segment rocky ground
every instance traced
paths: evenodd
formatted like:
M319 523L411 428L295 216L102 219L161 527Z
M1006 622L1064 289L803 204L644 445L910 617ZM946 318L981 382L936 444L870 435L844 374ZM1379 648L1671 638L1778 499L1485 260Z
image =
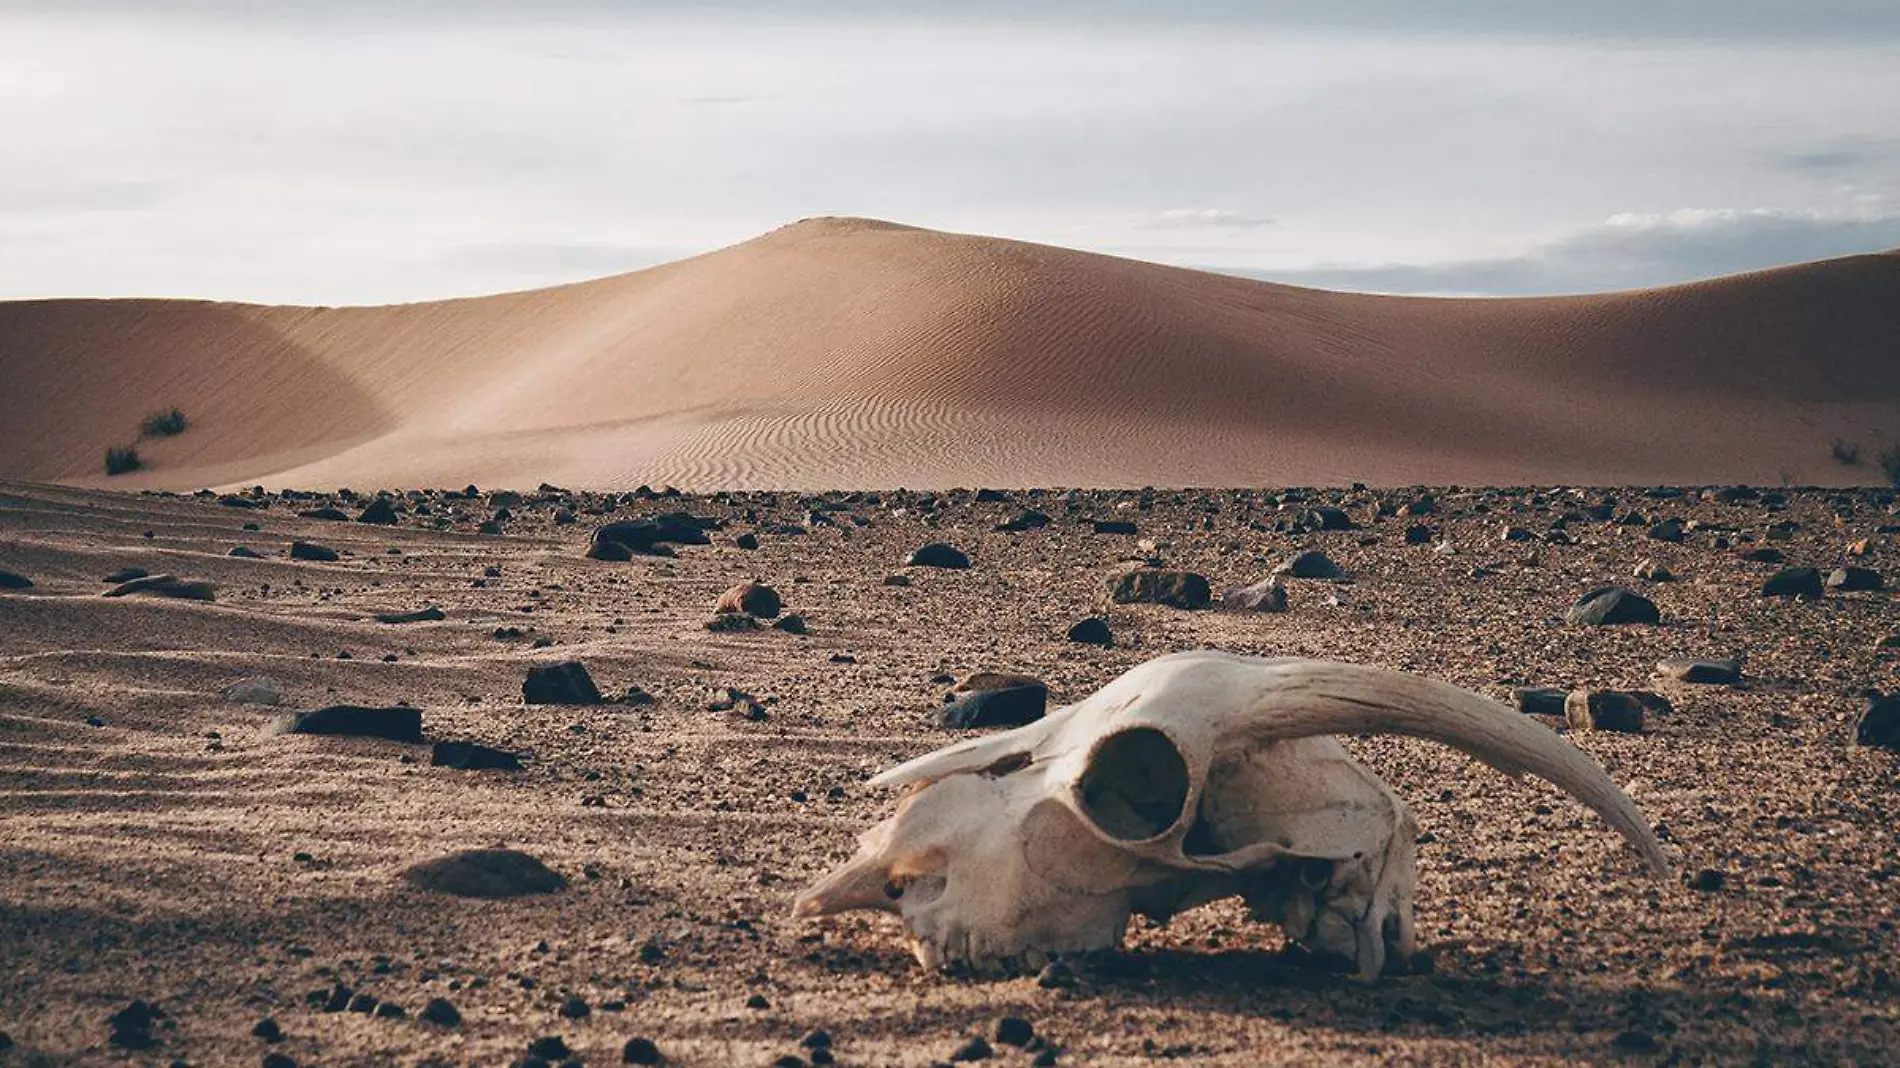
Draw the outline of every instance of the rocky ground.
M1895 689L1900 615L1886 589L1763 596L1762 585L1785 566L1863 567L1900 580L1900 519L1891 493L1534 490L786 495L399 494L359 523L370 496L141 497L0 483L0 662L0 1064L618 1064L921 1064L984 1056L998 1063L1900 1063L1900 753L1855 741L1870 690ZM1564 729L1640 802L1677 858L1680 878L1658 883L1594 816L1540 781L1515 781L1429 743L1386 738L1348 743L1411 803L1422 829L1419 930L1433 967L1364 984L1317 970L1231 901L1129 932L1127 953L1081 964L1067 982L922 973L887 916L794 921L790 902L893 805L866 777L954 737L937 720L951 686L982 670L1030 674L1068 702L1150 656L1195 647L1336 658L1426 673L1505 700L1528 685L1650 692L1641 733ZM1340 578L1283 578L1284 612L1112 603L1110 585L1131 565L1187 569L1221 590L1258 582L1302 550L1324 552ZM421 742L288 732L291 717L334 704L419 710ZM500 848L531 855L484 885L553 891L477 899L464 872L422 886L405 871L461 850ZM749 579L771 586L807 632L709 622L722 592ZM632 525L631 542L703 527L708 542L588 559L590 533L602 523L673 513L705 521ZM536 665L581 662L602 704L528 704L522 684ZM1657 607L1659 623L1566 622L1581 594L1624 585ZM1660 659L1740 657L1741 682L1697 685L1656 676ZM517 771L431 765L436 741L468 741L523 758ZM968 553L968 569L904 566L907 554L934 541ZM1102 618L1113 645L1068 641L1073 624ZM1635 578L1645 560L1674 577Z

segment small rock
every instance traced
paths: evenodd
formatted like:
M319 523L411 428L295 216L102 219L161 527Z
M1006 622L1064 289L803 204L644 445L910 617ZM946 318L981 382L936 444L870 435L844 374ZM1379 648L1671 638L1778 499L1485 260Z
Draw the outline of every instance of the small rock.
M770 1008L770 1001L762 994L754 993L748 997L745 1003L746 1008L754 1010L765 1010Z
M146 569L135 567L127 567L106 576L103 581L110 584L119 584L146 577L150 574ZM10 588L5 573L0 571L0 588Z
M290 726L289 733L299 734L383 738L400 742L419 744L423 741L421 710L408 706L376 707L335 705L300 714Z
M1807 599L1818 599L1823 596L1823 579L1818 569L1809 567L1791 567L1780 570L1765 582L1760 591L1762 596L1796 597Z
M1659 675L1682 682L1696 684L1731 684L1739 682L1741 677L1741 665L1738 659L1716 659L1670 658L1659 662L1656 669Z
M1403 542L1408 545L1417 545L1428 544L1436 537L1436 533L1432 527L1424 524L1412 524L1406 528L1403 534Z
M760 544L756 535L751 533L742 533L734 539L734 545L738 548L744 550L756 550Z
M1675 577L1667 568L1653 559L1645 559L1637 564L1633 571L1634 577L1642 580L1654 582L1662 582L1673 581Z
M775 618L782 612L782 604L780 596L774 589L756 582L747 582L729 588L719 597L714 612L720 614L739 613L765 619Z
M274 1043L284 1040L284 1033L280 1025L272 1018L265 1018L257 1023L251 1030L252 1035L268 1043Z
M1512 690L1513 703L1517 711L1526 714L1561 716L1566 714L1565 707L1569 691L1555 687L1517 687Z
M392 501L387 497L378 497L362 510L357 519L357 523L376 525L395 525L400 519Z
M467 741L436 742L432 749L430 762L432 766L440 766L464 770L495 770L516 771L522 767L521 758L518 754Z
M282 704L284 699L281 683L271 677L261 676L237 681L225 687L221 692L223 699L236 703L274 706Z
M447 617L441 608L434 606L430 606L407 612L377 614L375 618L380 624L406 624L423 622L442 621Z
M973 1036L957 1050L950 1055L949 1060L953 1063L963 1063L987 1060L993 1055L993 1049L989 1042L980 1036Z
M1880 572L1865 567L1847 566L1833 570L1826 578L1825 587L1843 592L1872 591L1884 589L1884 579Z
M269 1051L263 1057L261 1063L262 1068L298 1068L296 1061L287 1055L277 1051Z
M1654 603L1632 590L1620 587L1603 587L1586 592L1567 612L1566 621L1573 625L1603 625L1654 624L1660 622L1660 614Z
M1881 696L1877 694L1869 699L1857 726L1856 740L1859 745L1881 748L1900 752L1900 693Z
M622 1049L622 1062L627 1064L644 1065L659 1065L663 1059L661 1052L653 1041L644 1037L635 1037L628 1040Z
M1356 525L1345 511L1337 507L1322 506L1309 509L1302 515L1301 524L1304 529L1315 531L1335 531L1356 529Z
M578 997L569 997L563 1001L558 1011L560 1016L567 1019L584 1019L591 1015L591 1007L585 1000Z
M33 582L25 576L9 571L0 570L0 589L19 590L29 589L33 587ZM139 569L128 569L139 573L131 578L143 577L146 573ZM116 579L108 578L107 581L130 581L127 579Z
M421 889L462 897L496 899L556 892L566 887L567 881L531 855L512 849L477 849L457 852L414 866L404 872L404 878Z
M1684 528L1680 521L1671 519L1659 522L1649 527L1647 531L1647 536L1652 539L1667 542L1679 542L1683 540Z
M1031 509L1025 509L1011 519L996 525L993 529L999 532L1021 532L1047 526L1050 522L1050 517L1044 513Z
M1124 573L1115 579L1111 587L1111 596L1115 603L1150 603L1191 610L1210 607L1212 597L1210 584L1205 577L1192 572L1150 569L1140 569Z
M707 631L715 633L735 633L760 630L763 624L755 617L742 614L719 614L706 621L704 627Z
M419 1015L421 1019L429 1023L448 1028L458 1027L462 1021L461 1015L452 1003L445 999L437 997L430 1000Z
M550 1062L557 1062L568 1057L571 1051L559 1036L544 1036L530 1043L527 1049L528 1056L537 1057Z
M905 560L905 566L956 569L968 569L972 564L967 554L953 546L939 541L923 545L911 553Z
M1752 562L1779 564L1785 562L1785 554L1779 550L1771 547L1761 547L1743 554L1742 559Z
M1277 567L1274 572L1294 578L1307 579L1332 579L1340 577L1343 573L1342 569L1325 554L1316 550L1308 550L1294 556Z
M1702 869L1686 882L1688 887L1693 890L1707 893L1720 891L1725 886L1725 876L1723 872L1715 869Z
M374 1014L376 1018L390 1020L397 1020L406 1018L407 1014L406 1010L401 1006L388 1001L382 1001L375 1007Z
M773 628L789 634L803 635L808 632L807 620L801 615L794 613L785 615L773 623Z
M1067 640L1071 642L1104 646L1113 645L1113 636L1107 621L1098 617L1087 617L1073 624L1066 633Z
M1090 523L1093 533L1100 535L1138 535L1138 526L1134 522L1118 520L1095 520Z
M138 1050L148 1049L158 1041L152 1032L153 1027L166 1016L164 1012L142 1000L135 1000L106 1020L110 1032L109 1039L113 1044L127 1049Z
M1641 733L1644 726L1644 703L1631 694L1615 691L1583 689L1570 692L1566 700L1565 709L1566 720L1572 728L1580 730L1596 730L1626 733Z
M1222 594L1221 608L1232 611L1249 611L1273 613L1286 612L1288 605L1288 598L1285 588L1277 576L1271 576L1250 586L1231 588Z
M365 1015L372 1014L379 1005L379 999L366 993L358 993L350 1001L346 1009L350 1013Z
M1020 1048L1027 1046L1035 1036L1033 1025L1028 1020L1014 1016L1006 1016L998 1019L995 1030L996 1042Z
M580 662L572 660L532 666L523 684L523 697L526 704L581 705L596 705L601 703L602 698L591 677Z
M338 552L331 548L319 544L300 541L295 541L290 548L289 555L292 559L316 562L333 562L340 559Z
M959 730L1018 726L1041 719L1046 712L1047 688L1038 684L970 692L944 706L940 714L940 723L944 728Z
M234 558L249 559L265 559L264 554L243 545L239 545L232 548L227 555Z
M103 597L119 597L131 595L159 596L168 598L205 601L215 601L216 586L209 582L182 580L171 574L159 574L133 580L123 583L103 593Z

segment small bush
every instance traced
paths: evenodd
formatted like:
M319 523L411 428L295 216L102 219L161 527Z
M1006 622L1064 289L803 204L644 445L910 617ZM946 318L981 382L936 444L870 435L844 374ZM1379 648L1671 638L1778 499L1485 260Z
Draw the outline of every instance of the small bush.
M1900 443L1888 448L1878 455L1879 464L1890 484L1896 488L1900 488Z
M1857 444L1851 444L1840 438L1835 438L1831 447L1832 458L1839 464L1851 467L1861 465L1862 461L1861 447Z
M136 448L131 446L120 446L106 449L105 468L108 475L117 475L140 469L142 463Z
M180 434L188 428L188 421L180 409L173 407L169 411L150 414L146 417L141 425L142 435L150 437L165 437Z

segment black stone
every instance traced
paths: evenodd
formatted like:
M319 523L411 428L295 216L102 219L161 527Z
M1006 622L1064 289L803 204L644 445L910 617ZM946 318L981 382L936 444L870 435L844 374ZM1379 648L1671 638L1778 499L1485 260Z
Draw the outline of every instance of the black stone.
M359 523L375 525L395 525L400 519L392 501L386 497L378 497L362 510L357 519Z
M1825 579L1825 587L1844 592L1869 591L1884 589L1884 579L1880 572L1868 568L1853 566L1845 566L1834 570Z
M596 705L602 702L601 695L584 666L578 660L532 666L523 685L524 701L529 704L582 705Z
M0 589L22 590L32 588L33 584L31 580L22 575L8 571L0 570ZM116 580L108 578L108 581L128 581L123 579ZM140 572L140 574L132 577L143 577L144 572Z
M1115 603L1150 603L1190 610L1208 608L1212 600L1211 586L1205 577L1192 572L1166 570L1143 569L1128 572L1115 579L1110 590Z
M234 558L251 559L263 559L265 555L246 546L239 545L232 548L227 555Z
M1569 691L1554 687L1517 687L1512 690L1513 704L1520 713L1557 716L1565 716L1565 704Z
M1035 1036L1033 1025L1028 1020L1013 1016L1004 1016L997 1021L995 1032L996 1042L1017 1047L1026 1047Z
M152 1032L153 1027L166 1016L164 1012L142 1000L136 1000L106 1019L112 1044L128 1049L137 1050L148 1049L158 1042Z
M1000 532L1019 532L1046 527L1050 522L1049 515L1032 509L1025 509L1016 516L1007 521L996 525L993 529Z
M1405 544L1412 545L1428 544L1434 540L1436 533L1430 526L1423 524L1414 524L1407 527L1403 536Z
M1660 675L1686 683L1697 684L1731 684L1741 681L1741 661L1734 659L1714 659L1670 658L1658 663L1657 670Z
M1797 597L1818 600L1823 594L1823 579L1818 569L1809 567L1791 567L1782 569L1768 579L1761 588L1761 596Z
M635 1037L628 1040L622 1049L622 1062L627 1064L644 1065L656 1065L662 1063L663 1057L656 1044L650 1039L643 1037Z
M564 1000L558 1011L560 1016L567 1019L584 1019L591 1015L592 1009L585 1000L578 997L570 997Z
M953 546L939 541L923 545L909 555L905 561L905 566L957 569L964 569L971 567L971 561L967 554Z
M1635 591L1620 587L1604 587L1589 591L1580 597L1567 613L1566 621L1573 625L1603 625L1654 624L1660 622L1660 614L1655 604Z
M1742 559L1752 562L1779 564L1785 562L1785 555L1780 550L1770 547L1762 547L1743 554Z
M251 1030L252 1035L268 1043L281 1042L285 1036L281 1026L272 1018L265 1018L257 1023Z
M1301 517L1301 524L1305 529L1315 531L1335 531L1356 529L1356 525L1346 512L1336 507L1322 506L1309 509Z
M442 998L434 998L429 1001L419 1015L422 1020L439 1026L453 1028L459 1026L462 1021L461 1015L452 1003Z
M1098 617L1088 617L1077 622L1068 629L1066 636L1068 641L1078 643L1108 646L1113 644L1113 637L1108 622Z
M325 506L318 508L299 512L298 515L303 518L316 519L330 521L348 521L350 517L344 512L334 507Z
M1298 554L1280 566L1277 570L1290 577L1305 579L1331 579L1339 577L1343 573L1339 566L1323 553L1315 550L1309 550Z
M1869 699L1857 726L1856 740L1859 745L1881 748L1900 752L1900 694L1891 694L1884 696L1877 695Z
M944 707L939 715L943 728L956 730L1019 726L1041 719L1046 711L1048 691L1043 685L1027 685L965 693Z
M734 541L734 545L743 550L756 550L760 544L756 535L751 533L742 533Z
M384 613L374 616L379 623L390 624L404 624L444 620L447 616L439 607L429 606L415 611L395 613Z
M559 1036L544 1036L533 1041L527 1048L527 1055L550 1061L557 1061L567 1057L571 1051Z
M290 548L289 554L292 559L319 562L333 562L339 559L337 551L323 545L301 541L295 541Z
M335 705L300 714L290 728L290 733L301 734L383 738L400 742L419 744L423 741L421 711L417 708L402 706L380 708L348 705Z
M276 1051L266 1052L261 1061L262 1068L297 1068L297 1062L287 1055Z
M437 742L432 749L430 765L466 770L498 770L513 771L522 768L521 758L518 754L467 741Z
M145 569L136 567L130 567L115 572L105 577L103 581L107 583L118 584L149 576L150 572ZM6 586L5 579L0 579L0 587Z
M1094 520L1091 524L1094 533L1100 535L1134 535L1138 533L1138 527L1134 522L1118 520Z
M953 1063L963 1063L987 1060L993 1055L993 1049L988 1041L979 1036L974 1036L950 1055L949 1060Z
M404 873L405 880L423 889L462 897L497 899L556 892L567 885L566 879L529 854L514 849L479 849L458 852L413 866Z

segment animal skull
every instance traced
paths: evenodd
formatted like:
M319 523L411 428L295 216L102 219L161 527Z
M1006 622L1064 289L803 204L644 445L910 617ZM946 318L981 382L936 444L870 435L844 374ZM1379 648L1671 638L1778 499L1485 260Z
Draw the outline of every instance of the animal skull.
M959 961L980 969L1043 964L1053 955L1119 946L1133 912L1161 921L1209 901L1239 895L1257 920L1282 924L1289 938L1311 950L1351 960L1361 978L1378 975L1391 955L1405 962L1414 952L1415 825L1400 799L1330 735L1392 732L1437 740L1509 773L1535 772L1585 802L1633 844L1659 876L1670 866L1640 811L1595 762L1539 724L1450 684L1381 669L1305 659L1264 659L1195 650L1140 664L1088 698L1022 728L949 746L884 772L870 784L911 786L893 816L861 836L858 855L799 897L797 915L820 916L859 908L901 915L914 955L928 968Z

